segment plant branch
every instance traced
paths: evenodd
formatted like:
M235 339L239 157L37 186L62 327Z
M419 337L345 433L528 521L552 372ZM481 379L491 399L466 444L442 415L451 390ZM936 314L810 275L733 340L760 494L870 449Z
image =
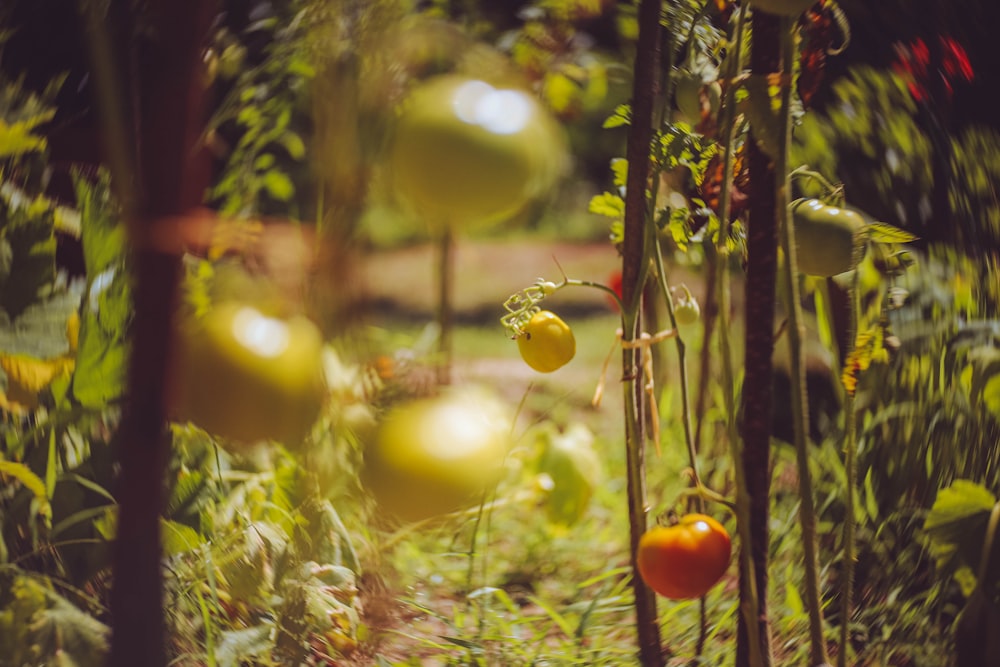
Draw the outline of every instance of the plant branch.
M791 84L781 87L780 145L775 162L776 183L775 202L785 261L782 274L783 290L787 303L793 436L799 474L800 518L804 559L806 604L809 618L810 665L826 665L828 659L823 632L815 509L809 459L809 414L803 339L805 332L799 289L794 225L789 212L791 175L788 170L788 155L791 136ZM795 56L794 33L790 20L783 18L781 24L781 66L782 80L790 81Z
M642 350L632 346L640 330L641 295L648 271L649 209L647 191L650 174L650 154L653 135L654 109L659 86L657 67L660 62L661 36L659 0L642 0L639 7L639 33L635 60L632 99L632 118L627 143L628 174L626 180L622 276L623 302L623 350L622 357L628 498L630 533L630 560L633 572L632 582L640 663L645 667L660 667L664 664L661 648L655 595L637 574L636 564L639 541L647 527L644 454L645 434L643 379L639 358Z

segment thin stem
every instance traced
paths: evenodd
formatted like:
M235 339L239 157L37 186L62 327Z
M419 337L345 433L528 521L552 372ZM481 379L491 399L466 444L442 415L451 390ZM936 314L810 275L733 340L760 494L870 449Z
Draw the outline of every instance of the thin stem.
M438 240L437 272L438 302L437 318L440 356L437 368L437 380L440 385L448 385L451 381L453 356L453 346L452 342L454 313L453 292L455 249L454 233L450 225L445 225Z
M749 604L741 605L741 613L749 631L751 659L753 665L763 664L756 610L758 593L755 586L753 558L749 548L751 541L749 529L749 498L742 464L741 445L737 422L738 411L735 395L736 381L730 334L731 284L729 269L730 250L728 243L730 232L731 192L733 181L732 173L735 161L736 117L735 105L736 89L735 81L742 70L742 52L747 12L746 6L741 6L737 18L734 41L734 51L725 74L727 83L720 115L720 125L723 129L723 175L720 192L719 233L716 246L718 323L723 391L727 415L727 439L735 470L737 528L740 540L747 548L741 548L739 557L741 577L746 583Z
M846 667L849 653L850 621L852 617L854 577L856 556L855 551L855 494L857 483L856 456L857 448L857 428L855 410L855 392L851 389L847 394L845 406L846 431L844 449L844 463L846 478L845 515L843 530L843 577L841 591L841 606L840 649L838 655L838 667ZM849 297L851 307L848 339L852 350L856 346L861 306L859 290L859 272L855 269L852 279ZM859 239L855 244L854 266L858 266L863 250L863 244Z
M794 445L796 451L799 477L800 513L805 574L805 588L809 627L811 665L824 665L828 661L823 630L823 619L821 605L815 509L809 459L809 416L803 341L805 333L798 277L794 226L789 213L790 175L787 168L791 130L790 113L791 87L790 82L781 87L781 144L775 160L775 170L778 180L775 194L777 215L785 261L782 277L788 315L788 334ZM781 70L783 80L790 79L794 57L794 33L789 19L784 18L781 25Z

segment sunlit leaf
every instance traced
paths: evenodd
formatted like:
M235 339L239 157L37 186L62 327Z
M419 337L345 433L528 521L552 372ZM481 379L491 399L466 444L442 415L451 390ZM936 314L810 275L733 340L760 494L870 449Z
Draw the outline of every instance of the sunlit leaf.
M610 129L629 125L631 121L631 106L623 104L618 106L610 117L605 120L603 124L603 129Z
M865 231L871 241L882 243L908 243L916 240L920 237L884 222L872 222L865 226Z
M615 219L622 219L624 215L625 205L624 201L620 196L606 192L599 195L595 195L590 201L588 208L589 212Z

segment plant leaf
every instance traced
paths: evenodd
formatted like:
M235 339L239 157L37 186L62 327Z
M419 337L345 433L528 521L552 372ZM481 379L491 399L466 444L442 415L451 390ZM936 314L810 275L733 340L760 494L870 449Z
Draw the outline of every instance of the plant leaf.
M909 232L883 222L872 222L864 227L870 241L881 243L910 243L920 238Z

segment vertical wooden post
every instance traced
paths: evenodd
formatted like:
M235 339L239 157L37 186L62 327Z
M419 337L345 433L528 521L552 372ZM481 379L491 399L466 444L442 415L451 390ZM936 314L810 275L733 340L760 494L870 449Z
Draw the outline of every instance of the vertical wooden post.
M164 390L169 361L173 306L180 273L179 257L172 250L148 245L149 229L201 203L209 174L202 154L194 149L203 126L202 109L203 92L198 74L202 47L214 14L214 2L198 0L153 0L144 6L144 20L155 32L141 45L139 61L137 137L137 174L115 173L119 191L128 186L121 181L133 177L134 203L129 224L134 272L134 316L127 397L118 439L120 470L117 491L119 506L117 534L113 552L114 576L111 598L112 644L109 666L116 667L160 667L167 663L161 568L160 517L165 500L164 483L170 443L165 429ZM104 106L122 103L122 99L102 100Z

